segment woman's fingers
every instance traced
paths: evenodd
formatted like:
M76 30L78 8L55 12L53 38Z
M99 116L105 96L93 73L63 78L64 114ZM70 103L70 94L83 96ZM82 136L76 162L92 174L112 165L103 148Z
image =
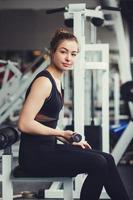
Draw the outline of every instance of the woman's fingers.
M89 148L89 149L93 149L92 148L88 142L86 141L84 141L85 146Z
M84 149L86 148L91 149L93 148L86 142L88 141L82 141L78 142L79 143L75 142L71 143L76 146L79 146Z

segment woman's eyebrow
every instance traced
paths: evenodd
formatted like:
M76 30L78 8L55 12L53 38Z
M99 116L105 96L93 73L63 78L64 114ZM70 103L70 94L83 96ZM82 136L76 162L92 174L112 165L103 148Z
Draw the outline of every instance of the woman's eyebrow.
M68 49L64 47L60 47L60 49L64 49L64 50L68 51Z
M65 49L63 50L70 51L68 49L64 47L60 47L60 49ZM74 51L76 50L72 51L72 53L77 53L79 51Z

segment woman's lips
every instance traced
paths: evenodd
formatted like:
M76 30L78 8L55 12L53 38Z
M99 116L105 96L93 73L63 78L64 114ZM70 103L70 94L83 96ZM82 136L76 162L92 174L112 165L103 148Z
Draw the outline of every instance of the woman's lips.
M66 67L70 67L71 65L72 64L64 63L62 64Z

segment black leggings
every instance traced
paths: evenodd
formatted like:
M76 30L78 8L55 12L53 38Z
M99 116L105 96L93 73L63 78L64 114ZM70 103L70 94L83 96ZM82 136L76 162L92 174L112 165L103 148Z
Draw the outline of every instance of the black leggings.
M75 176L81 173L86 173L87 175L82 187L80 196L80 200L98 200L100 196L102 190L104 186L107 193L112 200L129 200L129 198L123 184L119 174L113 158L110 154L96 151L94 150L85 150L78 147L58 144L54 146L44 146L44 145L37 147L34 145L28 145L27 150L25 144L23 147L23 152L20 151L20 165L28 172L33 176Z

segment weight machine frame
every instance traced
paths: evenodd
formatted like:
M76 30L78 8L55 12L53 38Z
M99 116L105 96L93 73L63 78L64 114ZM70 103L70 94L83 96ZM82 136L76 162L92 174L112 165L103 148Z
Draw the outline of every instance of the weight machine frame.
M86 4L69 4L68 9L68 16L69 14L71 19L72 17L74 22L74 27L73 31L76 36L78 39L80 46L80 52L78 56L74 68L73 66L74 74L74 130L82 134L83 140L84 138L84 104L84 100L85 74L85 70L88 69L92 69L101 70L103 71L102 84L103 88L106 84L106 90L103 91L102 104L102 124L103 130L104 130L102 135L103 145L103 151L108 152L109 152L109 49L108 44L91 44L85 45L85 39L84 24L87 16L92 17L98 17L103 18L103 14L101 10L97 9L96 10L92 10L86 9ZM102 58L102 60L98 62L91 62L85 63L85 52L86 50L95 51L97 50L101 52ZM79 198L82 185L86 175L82 174L83 175L78 175L75 179L75 189L73 192L74 198ZM57 182L52 184L48 192L47 190L47 194L46 199L52 193L51 197L57 198L61 198L60 197L57 189L57 193L55 189L56 187L58 189L60 183ZM100 197L107 199L108 198L109 198L104 189ZM80 92L80 98L79 95L79 90Z

